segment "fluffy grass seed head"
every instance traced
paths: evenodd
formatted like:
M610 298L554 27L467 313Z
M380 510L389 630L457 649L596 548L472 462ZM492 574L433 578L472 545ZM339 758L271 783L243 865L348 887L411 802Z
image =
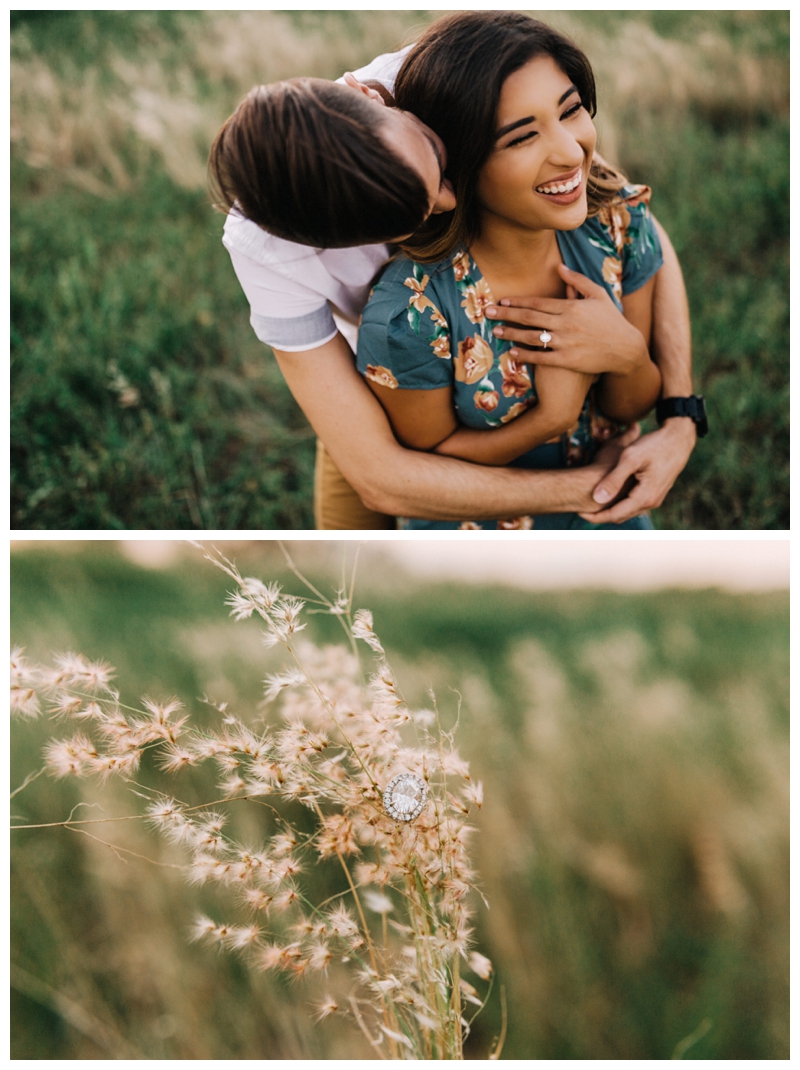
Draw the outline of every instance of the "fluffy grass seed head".
M349 1010L382 1055L460 1057L465 1025L462 1007L481 998L459 975L462 963L483 981L491 979L491 962L472 948L470 894L476 878L468 856L469 814L483 804L483 790L453 746L452 734L438 731L438 715L430 711L410 713L367 610L352 611L343 594L327 606L377 657L367 688L362 686L358 661L345 647L314 647L302 638L304 601L253 578L242 578L229 561L206 554L237 583L227 602L237 621L257 615L264 626L266 646L283 645L291 659L286 668L265 678L265 696L272 725L260 734L218 705L219 727L196 730L176 697L162 703L145 696L140 715L128 716L110 687L112 667L68 653L49 672L33 671L19 649L12 652L12 705L30 717L35 707L34 675L53 696L53 709L61 716L82 718L87 731L47 744L46 767L56 776L127 773L135 769L145 747L156 747L156 765L169 775L211 760L221 773L221 790L227 798L256 795L296 800L314 814L314 834L293 828L284 816L264 847L242 847L227 836L225 813L189 808L164 793L146 806L145 819L184 856L188 883L213 885L251 915L244 924L217 923L204 914L196 919L190 936L247 956L256 969L285 971L297 977L323 976L336 961L356 970L362 994L349 997ZM346 872L345 901L315 907L309 897L310 874L330 859L336 873ZM397 799L387 810L384 795L388 784L421 784L411 820ZM320 1020L340 1010L336 999L327 994L316 1010ZM98 695L87 703L79 689Z

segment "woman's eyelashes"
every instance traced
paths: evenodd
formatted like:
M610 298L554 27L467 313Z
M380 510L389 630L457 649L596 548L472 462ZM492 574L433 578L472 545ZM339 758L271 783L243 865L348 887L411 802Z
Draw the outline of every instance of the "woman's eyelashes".
M522 136L514 139L507 144L506 148L511 148L527 142L539 135L537 131L531 131Z
M521 136L514 139L508 143L505 147L510 148L526 143L534 138L538 135L538 131L532 130ZM578 102L566 110L560 117L561 121L565 120L577 115L582 108L582 103Z
M578 113L583 107L582 103L579 101L571 106L561 117L562 120L569 118Z

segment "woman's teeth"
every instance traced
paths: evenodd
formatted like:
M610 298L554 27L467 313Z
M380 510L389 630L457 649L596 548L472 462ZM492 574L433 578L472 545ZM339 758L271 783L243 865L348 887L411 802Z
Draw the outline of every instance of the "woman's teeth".
M562 194L570 192L580 185L582 178L582 172L579 172L573 179L565 183L546 186L541 186L536 188L537 192L548 194Z

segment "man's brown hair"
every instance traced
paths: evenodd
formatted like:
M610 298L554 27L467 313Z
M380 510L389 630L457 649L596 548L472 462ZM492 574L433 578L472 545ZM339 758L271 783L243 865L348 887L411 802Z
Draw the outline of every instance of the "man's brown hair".
M431 201L422 178L385 144L380 134L381 110L350 87L317 79L299 78L253 88L221 129L211 149L208 172L216 206L227 212L233 208L275 236L315 247L332 248L387 242L418 229L428 213Z

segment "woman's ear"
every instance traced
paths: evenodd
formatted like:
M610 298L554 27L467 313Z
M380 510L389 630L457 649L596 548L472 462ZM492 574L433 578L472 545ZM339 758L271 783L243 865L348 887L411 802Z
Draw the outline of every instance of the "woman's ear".
M385 106L385 100L377 90L371 88L364 83L358 80L352 72L348 72L344 74L344 82L350 87L360 92L369 98Z

